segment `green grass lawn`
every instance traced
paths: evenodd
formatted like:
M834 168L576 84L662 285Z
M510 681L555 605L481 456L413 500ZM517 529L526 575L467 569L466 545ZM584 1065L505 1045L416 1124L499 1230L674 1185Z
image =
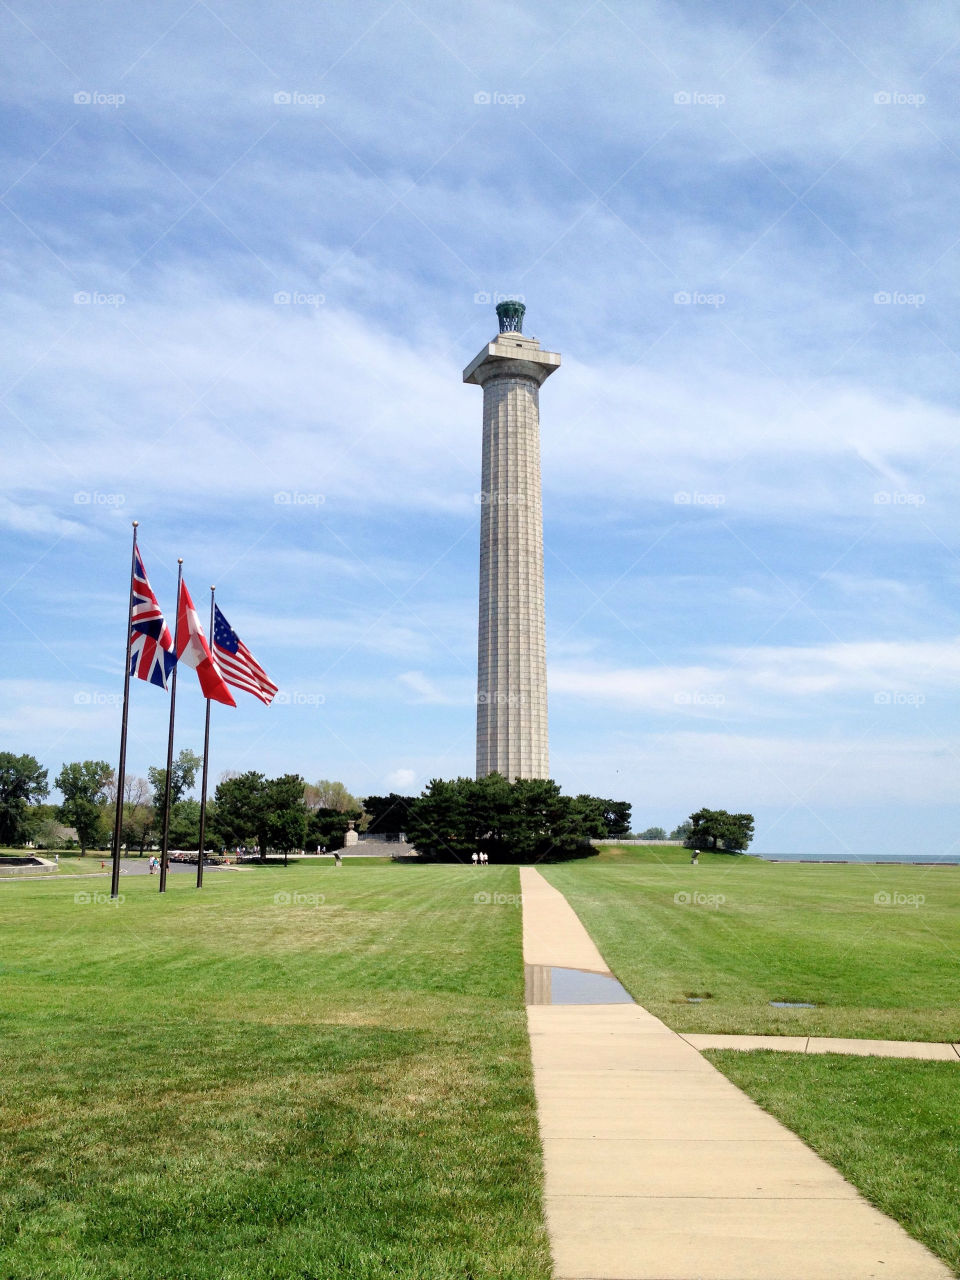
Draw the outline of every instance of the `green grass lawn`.
M822 1055L810 1056L767 1051L753 1052L722 1051L706 1054L730 1079L795 1132L854 1184L874 1205L894 1218L960 1274L960 1152L957 1119L960 1114L960 1064Z
M685 849L624 847L603 850L598 859L540 870L567 896L615 973L641 1003L677 1030L960 1040L960 869L775 863L705 854L695 869ZM729 1078L813 1147L878 1207L899 1221L960 1275L960 1063L725 1050L707 1055ZM771 999L806 1000L818 1009L774 1010ZM687 1004L687 995L701 996L702 1004Z
M347 864L339 871L328 865L210 873L200 894L189 876L172 875L164 898L150 877L124 877L122 905L74 899L100 887L96 880L0 883L2 1076L0 1087L0 1275L6 1280L235 1280L408 1277L424 1280L547 1280L551 1268L541 1216L541 1171L524 1011L519 909L473 903L480 876L471 868ZM484 888L517 893L517 870L494 867L482 873Z
M683 849L626 847L602 851L600 858L541 869L546 878L566 895L614 972L639 1002L678 1031L826 1035L960 1041L960 867L772 864L750 858L705 854L696 868ZM816 1009L776 1009L771 1000L813 1003Z

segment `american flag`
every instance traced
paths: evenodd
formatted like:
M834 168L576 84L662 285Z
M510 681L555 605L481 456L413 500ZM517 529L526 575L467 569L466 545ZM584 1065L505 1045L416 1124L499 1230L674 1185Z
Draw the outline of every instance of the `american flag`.
M214 654L216 662L226 683L252 694L268 706L278 692L278 686L274 684L230 626L219 608L215 604L214 627Z
M131 634L131 656L130 675L166 689L168 679L176 664L173 641L156 597L147 579L139 549L136 548L133 578L133 604Z

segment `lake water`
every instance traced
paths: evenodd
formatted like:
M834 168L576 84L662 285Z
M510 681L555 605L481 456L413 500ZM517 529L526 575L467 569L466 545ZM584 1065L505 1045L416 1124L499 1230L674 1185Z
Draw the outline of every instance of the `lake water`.
M836 853L821 853L771 852L751 855L765 861L888 865L892 864L921 865L960 865L960 852L908 853L871 853L855 854L842 852Z

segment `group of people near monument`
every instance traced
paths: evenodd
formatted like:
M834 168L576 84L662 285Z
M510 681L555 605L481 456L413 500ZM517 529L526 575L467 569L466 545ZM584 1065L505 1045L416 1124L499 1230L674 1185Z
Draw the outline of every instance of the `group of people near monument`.
M484 852L474 852L472 855L472 861L473 865L488 865L488 855Z

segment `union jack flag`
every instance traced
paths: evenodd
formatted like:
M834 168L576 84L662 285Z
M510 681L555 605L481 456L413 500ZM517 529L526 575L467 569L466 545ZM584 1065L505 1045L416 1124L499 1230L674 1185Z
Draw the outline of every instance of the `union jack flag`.
M136 548L133 580L133 604L131 634L131 656L130 675L166 689L168 677L176 665L173 640L155 595L147 579L139 549Z
M232 629L219 608L215 605L214 616L214 655L216 663L226 683L250 693L268 706L279 689L253 657L249 650Z

